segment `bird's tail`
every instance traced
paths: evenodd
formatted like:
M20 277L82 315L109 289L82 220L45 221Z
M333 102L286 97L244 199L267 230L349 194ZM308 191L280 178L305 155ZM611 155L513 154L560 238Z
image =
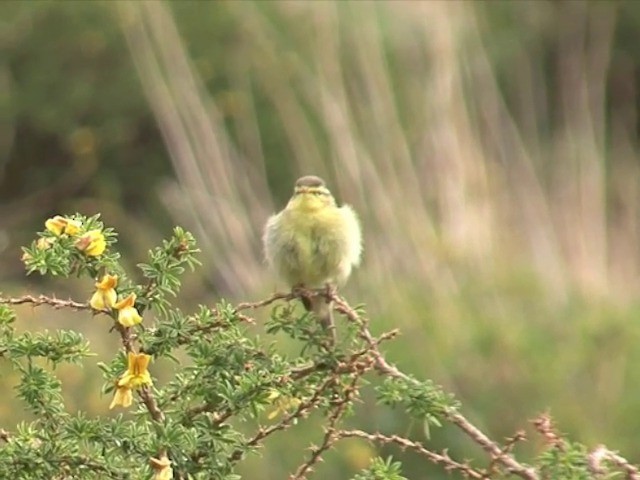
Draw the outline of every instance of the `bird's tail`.
M333 302L322 295L316 295L309 297L302 297L302 302L306 309L314 314L324 329L328 331L333 345L335 345L337 340L336 333L335 323L334 323L332 307Z

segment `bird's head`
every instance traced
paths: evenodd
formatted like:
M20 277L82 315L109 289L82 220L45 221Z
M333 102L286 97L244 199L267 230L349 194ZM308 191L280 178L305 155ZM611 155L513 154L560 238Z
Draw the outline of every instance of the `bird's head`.
M331 193L326 186L325 182L317 176L310 175L301 177L295 182L294 193L288 205L288 208L294 208L308 211L312 211L331 206L335 206L335 201Z

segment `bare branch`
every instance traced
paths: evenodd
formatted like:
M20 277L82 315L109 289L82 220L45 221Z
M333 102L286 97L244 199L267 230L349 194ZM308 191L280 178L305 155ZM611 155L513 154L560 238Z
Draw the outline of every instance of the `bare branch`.
M288 478L291 480L301 480L305 478L307 473L312 471L313 466L320 461L322 455L334 445L340 438L338 435L337 424L346 411L346 409L358 392L357 388L358 382L362 376L370 367L368 368L359 368L353 375L349 386L344 390L342 399L335 403L331 413L328 418L328 422L322 442L319 446L311 448L311 454L308 460L299 466L295 473Z
M505 451L457 411L449 410L446 414L447 418L486 451L494 462L501 464L507 471L528 480L538 480L538 476L534 469L518 462L515 458ZM362 318L349 306L345 300L336 295L331 295L337 311L344 314L349 320L359 326L359 336L366 341L376 362L376 368L380 373L412 382L417 383L415 380L403 373L387 361L379 350L374 338L367 327L367 322Z
M598 445L588 456L588 460L591 470L596 474L603 474L607 471L603 464L605 462L609 462L617 468L625 473L625 478L628 480L640 480L640 473L637 467L631 464L624 458L618 454L608 449L603 445Z
M459 471L468 478L479 479L487 479L486 475L482 471L474 469L467 464L458 462L452 459L446 452L436 453L426 449L421 443L412 441L396 435L387 436L380 433L370 433L360 430L342 430L335 433L339 439L356 437L365 439L375 443L390 444L395 444L404 449L412 450L426 457L435 464L442 464L447 471Z
M10 297L8 298L0 297L0 304L10 305L31 304L35 307L43 305L49 305L56 309L69 308L75 310L93 310L88 303L82 303L71 300L63 300L53 297L49 297L45 295L40 295L36 297L29 295L25 295L23 296L14 298Z

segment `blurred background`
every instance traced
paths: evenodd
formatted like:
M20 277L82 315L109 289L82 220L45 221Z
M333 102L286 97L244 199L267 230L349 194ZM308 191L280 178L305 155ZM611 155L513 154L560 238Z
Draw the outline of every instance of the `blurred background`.
M204 268L188 276L178 304L187 311L224 297L235 302L261 299L279 287L262 262L260 234L267 216L285 205L297 176L313 173L324 177L340 202L351 203L360 214L365 234L365 260L344 292L351 304L365 304L375 333L398 327L402 337L385 348L390 360L407 372L439 382L463 402L465 414L496 440L511 436L538 413L549 410L563 432L591 447L602 442L638 463L637 433L640 429L640 302L640 172L638 139L640 2L580 1L458 2L454 1L250 2L96 2L10 1L0 2L0 289L6 296L37 292L88 299L92 284L25 277L19 251L54 213L98 213L120 232L120 248L131 270L176 223L194 232L200 244ZM449 426L431 431L431 440L401 413L375 407L366 393L352 426L408 435L459 458L483 457L467 440ZM99 356L111 357L117 345L104 319L21 306L20 329L74 328L87 334ZM280 436L269 450L242 465L247 478L282 479L300 462L302 449L321 435L302 424L292 436ZM102 381L92 360L63 370L68 410L85 409L92 415L106 415L109 399L98 395ZM317 478L348 478L377 452L365 443L347 442L321 466ZM413 479L451 478L407 453L384 449L405 461L405 475ZM6 397L0 404L0 426L9 429L26 414ZM4 364L0 382L6 390L17 381ZM517 449L525 458L538 452L534 434L531 442Z

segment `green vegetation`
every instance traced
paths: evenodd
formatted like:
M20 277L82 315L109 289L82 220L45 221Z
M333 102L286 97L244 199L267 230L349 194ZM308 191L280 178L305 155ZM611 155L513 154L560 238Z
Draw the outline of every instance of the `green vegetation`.
M199 251L191 234L176 226L171 238L149 252L151 263L138 265L142 278L135 284L118 261L115 231L104 226L98 216L76 215L51 217L22 257L28 272L99 280L88 304L44 296L0 297L0 356L19 374L15 394L34 418L0 433L0 475L7 478L96 478L169 480L175 478L203 478L237 479L247 457L269 447L273 437L300 438L300 426L304 435L320 430L321 440L303 453L290 452L289 459L298 462L290 478L305 479L315 471L325 456L347 438L382 446L394 446L417 453L422 463L471 478L488 479L513 475L527 480L589 478L594 475L638 474L636 468L603 445L590 452L583 444L566 441L544 414L534 424L544 443L534 465L524 464L512 453L526 435L520 431L503 445L486 436L462 414L460 402L431 381L419 381L388 362L379 347L398 334L393 330L376 337L369 330L368 319L328 289L274 295L266 300L234 306L222 301L214 307L199 306L195 314L184 314L167 299L179 293L186 265L195 268ZM104 380L102 392L113 396L109 408L136 409L129 415L88 417L85 411L69 411L65 403L58 367L64 363L86 364L93 355L90 345L79 332L56 329L56 333L18 333L15 327L16 316L10 306L22 304L83 311L108 319L108 332L119 338L119 346L108 362L97 363ZM378 407L390 407L407 419L423 424L426 434L423 442L395 433L362 430L349 426L373 372L384 379L375 386ZM456 460L448 450L434 451L423 444L430 441L429 428L446 425L456 428L460 436L481 447L490 462ZM337 343L328 340L331 333L310 314L296 315L292 302L300 296L321 295L332 302L345 325ZM385 462L370 451L354 479L401 480L402 464L388 457ZM249 330L255 320L244 313L274 305L264 339ZM298 352L287 355L273 338L283 332ZM333 477L355 470L353 465L326 473Z

